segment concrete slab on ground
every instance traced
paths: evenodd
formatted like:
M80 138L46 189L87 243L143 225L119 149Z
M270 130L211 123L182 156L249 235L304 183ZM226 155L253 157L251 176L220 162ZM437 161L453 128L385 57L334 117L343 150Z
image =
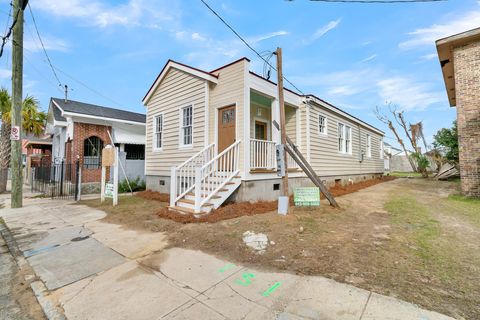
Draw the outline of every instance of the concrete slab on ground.
M94 239L90 238L83 241L74 242L47 250L32 256L27 259L37 275L41 278L49 290L53 290L92 275L109 269L124 262L124 258L120 255Z
M60 289L53 294L58 296L69 320L79 319L102 320L108 319L125 320L135 319L142 320L158 319L172 312L179 307L191 300L190 296L158 277L150 270L143 267L134 261L128 261L94 277L83 281L83 287L73 284Z

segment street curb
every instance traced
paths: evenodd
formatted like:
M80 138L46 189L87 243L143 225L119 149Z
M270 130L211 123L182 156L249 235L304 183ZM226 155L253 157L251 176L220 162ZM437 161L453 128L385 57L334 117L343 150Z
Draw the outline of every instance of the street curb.
M61 309L53 304L48 298L48 290L42 281L37 280L30 283L30 286L43 312L48 320L67 320ZM16 263L20 269L29 268L30 274L27 273L24 277L25 281L29 282L32 279L38 278L24 257L7 225L0 221L0 234L4 239L6 244Z

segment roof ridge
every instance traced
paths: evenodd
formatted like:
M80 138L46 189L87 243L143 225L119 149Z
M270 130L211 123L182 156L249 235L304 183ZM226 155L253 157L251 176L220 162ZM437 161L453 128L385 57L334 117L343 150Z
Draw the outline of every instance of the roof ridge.
M108 109L118 111L126 112L139 115L145 115L144 113L140 113L123 109L114 108L112 107L108 107L90 103L80 101L71 99L67 99L67 104L69 101L72 102L87 105L99 108ZM50 98L57 101L58 100L62 101L62 103L65 103L64 99L62 98L51 97L53 98Z

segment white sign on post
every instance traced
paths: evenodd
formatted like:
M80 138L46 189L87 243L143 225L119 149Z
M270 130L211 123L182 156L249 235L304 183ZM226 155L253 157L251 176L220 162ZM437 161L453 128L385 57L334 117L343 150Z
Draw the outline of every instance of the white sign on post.
M10 139L13 140L17 141L20 140L20 127L18 126L12 126L11 129L11 134Z
M110 183L106 183L105 188L105 197L108 198L113 198L114 196L114 184Z

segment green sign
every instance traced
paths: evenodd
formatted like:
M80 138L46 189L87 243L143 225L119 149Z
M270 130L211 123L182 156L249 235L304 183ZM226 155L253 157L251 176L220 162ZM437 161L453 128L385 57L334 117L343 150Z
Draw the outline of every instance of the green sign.
M294 191L294 202L295 206L320 206L320 193L319 188L315 187L303 187L301 188L295 188Z
M112 198L113 198L114 192L114 185L111 183L106 183L105 190L105 197Z

